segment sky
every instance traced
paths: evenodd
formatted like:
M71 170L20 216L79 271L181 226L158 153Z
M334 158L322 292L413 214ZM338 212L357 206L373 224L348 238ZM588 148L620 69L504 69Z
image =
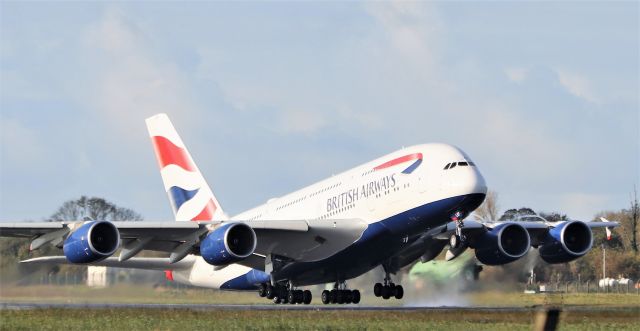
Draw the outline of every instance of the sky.
M0 221L41 220L51 215L65 201L85 195L102 197L138 212L149 220L169 220L173 218L144 123L145 117L162 112L168 113L226 212L232 215L405 146L430 142L446 142L460 147L477 163L490 188L498 193L500 210L526 206L540 211L566 213L570 218L590 220L598 211L628 208L634 185L640 189L640 32L638 2L135 2L0 2Z

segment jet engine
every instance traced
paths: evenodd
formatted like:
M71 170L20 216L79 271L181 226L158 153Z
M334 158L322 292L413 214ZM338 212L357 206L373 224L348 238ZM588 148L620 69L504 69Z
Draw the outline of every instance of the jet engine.
M530 248L530 239L528 231L522 226L516 223L503 223L486 232L476 239L474 245L476 258L482 263L486 265L500 265L512 262L520 258L526 254Z
M79 264L96 262L111 256L119 248L120 242L120 236L117 227L107 221L92 221L84 224L71 233L64 242L63 247L63 251L66 258L70 262Z
M204 260L211 265L218 266L226 265L232 263L245 259L253 253L257 244L257 239L254 230L248 225L241 223L228 223L221 226L210 232L200 244L200 253Z
M560 224L549 231L542 245L540 246L539 251L541 258L548 263L565 263L576 259L586 254L591 249L593 242L592 230L584 223L580 221L569 221Z

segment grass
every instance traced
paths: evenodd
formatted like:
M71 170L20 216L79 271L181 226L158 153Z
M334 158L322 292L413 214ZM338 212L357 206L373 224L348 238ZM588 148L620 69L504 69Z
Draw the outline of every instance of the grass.
M60 309L0 310L0 330L30 330L34 329L55 330L61 329L76 330L116 329L155 330L211 329L244 330L292 330L296 329L325 330L458 330L462 329L483 330L531 330L536 314L536 309L522 311L480 310L467 309L461 310L363 311L342 310L336 311L265 311L215 310L201 311L185 309ZM566 309L561 316L561 330L640 330L640 295L611 293L529 294L513 292L485 291L461 294L464 305L490 307L528 307L550 305L588 307L595 309ZM0 301L7 302L121 303L268 304L267 300L260 298L254 293L224 292L207 289L173 289L161 287L154 288L148 285L120 285L99 289L82 286L10 286L6 284L0 286ZM409 292L405 301L389 300L385 302L367 293L363 298L363 305L385 305L415 304L423 298ZM316 288L314 303L319 304L318 292Z
M229 292L198 288L177 289L161 287L154 288L149 285L118 285L105 288L91 288L83 285L55 286L48 285L26 286L10 286L5 284L0 287L0 301L9 302L35 302L96 303L166 303L179 304L183 303L198 304L266 304L270 302L265 299L259 298L255 292ZM573 305L629 307L640 307L640 296L634 292L629 294L613 293L526 294L518 292L482 291L456 294L457 300L450 302L433 301L433 296L427 297L409 293L403 301L393 300L385 301L375 297L370 293L363 292L362 305L391 306L403 305L418 306L439 306L446 305L504 307L527 307L545 305ZM315 304L321 304L319 300L320 289L313 290Z
M357 330L457 330L461 329L484 330L531 330L535 317L535 311L513 312L475 312L471 310L459 311L430 310L424 311L245 311L223 310L206 311L151 309L44 309L40 310L0 310L0 330L31 330L35 329L48 330L95 330L114 329L157 330L209 329L218 330ZM626 310L565 312L560 316L560 330L640 330L639 308Z

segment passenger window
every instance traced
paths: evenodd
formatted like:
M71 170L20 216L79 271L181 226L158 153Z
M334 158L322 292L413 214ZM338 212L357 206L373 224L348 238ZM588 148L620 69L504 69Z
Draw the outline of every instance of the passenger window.
M452 163L448 163L444 168L444 170L450 169L449 168L451 164Z
M452 168L456 167L456 162L453 162L450 167L450 169L454 169Z

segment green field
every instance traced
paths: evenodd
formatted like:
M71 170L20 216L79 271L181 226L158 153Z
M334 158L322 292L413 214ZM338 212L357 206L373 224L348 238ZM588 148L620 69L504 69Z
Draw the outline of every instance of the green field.
M564 308L560 321L560 330L640 330L640 295L635 293L625 294L612 293L526 294L515 292L484 291L465 293L462 298L467 306L499 307L533 307L524 311L480 310L445 310L441 309L398 311L339 310L335 311L286 311L228 310L152 309L64 309L0 310L0 330L62 329L77 330L117 329L130 330L173 330L196 329L290 330L297 329L330 330L466 330L531 330L537 314L544 306L558 306ZM181 289L147 286L121 285L99 289L82 286L9 286L5 284L0 289L0 302L76 303L99 303L234 304L269 304L268 300L260 298L254 293L227 292L205 289ZM411 294L403 301L392 300L384 301L367 294L361 305L382 306L402 305L421 306ZM316 296L314 303L321 306Z
M531 330L536 316L535 311L515 312L489 312L428 310L424 311L247 311L221 310L207 311L151 309L38 309L34 310L0 310L0 330L32 330L36 329L49 330L109 330L113 329L132 330L191 330L195 329L234 330L240 329L247 330L424 330ZM640 309L628 309L622 310L578 312L572 311L562 313L560 320L560 330L640 330Z
M103 288L92 288L82 285L70 286L52 286L48 285L30 286L10 286L6 284L0 287L0 301L9 302L35 302L96 303L167 303L216 304L270 304L268 300L260 298L254 292L228 292L209 289L199 289L195 288L181 289L158 287L154 288L148 285L120 285ZM640 307L640 295L635 293L624 294L614 293L525 294L520 292L481 291L457 294L459 301L452 305L473 306L519 307L527 307L543 305L568 305L613 306L618 307L631 306ZM371 293L363 292L362 305L389 306L407 305L414 306L440 306L437 300L435 304L430 302L431 297L416 296L408 292L404 300L383 300L374 297ZM319 300L320 289L314 289L314 304L321 304Z

